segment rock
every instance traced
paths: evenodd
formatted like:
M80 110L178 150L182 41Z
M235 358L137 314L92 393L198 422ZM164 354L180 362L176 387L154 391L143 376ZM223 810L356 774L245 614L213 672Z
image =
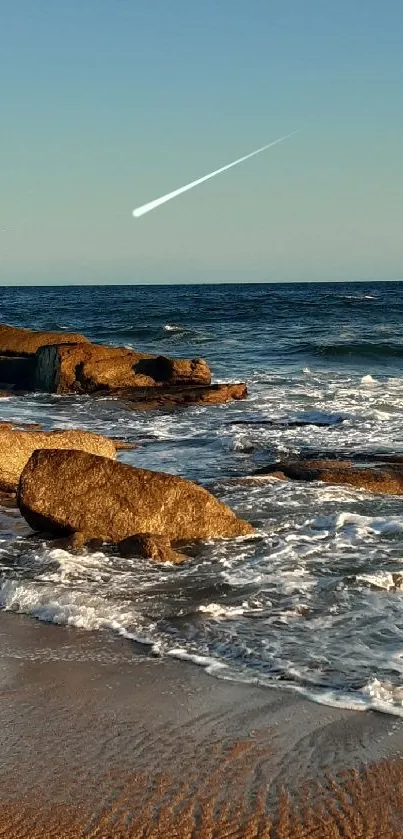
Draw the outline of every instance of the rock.
M68 536L59 538L52 540L52 548L56 547L70 552L74 554L78 554L82 553L86 545L86 541L84 535L81 533L73 533Z
M21 475L17 499L21 513L33 529L61 535L77 532L83 533L86 540L97 538L106 542L117 543L133 534L148 533L166 536L171 540L240 536L254 531L248 522L238 519L232 511L199 485L178 477L136 468L105 458L77 451L42 450L33 453Z
M331 428L339 426L343 423L343 417L329 415L329 418L307 420L303 419L289 419L285 418L274 420L262 418L233 420L230 424L233 425L240 425L260 428L261 427L266 426L277 428L284 428L315 427L323 428L324 427Z
M43 448L50 449L80 449L95 454L100 454L107 458L116 458L116 449L114 443L107 438L85 431L73 430L45 432L33 430L19 430L3 422L0 426L0 489L7 491L16 491L21 473L34 450Z
M281 481L286 481L290 479L286 476L284 472L278 471L273 471L270 476L272 478L274 478Z
M10 490L9 491L0 489L0 506L4 508L16 508L17 506L16 493Z
M176 359L160 357L159 362L163 369L164 375L162 381L166 381L173 385L181 385L189 383L193 385L201 384L202 385L210 384L211 380L211 372L205 360L200 358L190 360L184 359Z
M170 540L165 536L157 535L150 533L139 533L120 541L117 546L120 554L125 557L140 556L153 559L154 561L163 563L168 562L174 564L180 564L189 559L185 554L177 552L172 548Z
M113 438L109 438L113 443L115 447L116 451L125 450L129 451L134 450L138 448L138 444L126 441Z
M0 421L0 432L6 430L15 430L15 429L31 431L35 430L37 431L43 428L42 424L34 422L26 423L22 422Z
M211 384L211 372L204 358L178 359L138 352L124 347L113 347L94 344L80 334L60 332L39 332L13 327L3 324L0 328L0 385L11 386L21 392L36 390L61 394L75 393L80 394L110 395L128 401L132 409L172 408L183 405L196 404L217 404L246 397L247 389L245 383L227 384Z
M124 389L150 388L163 385L188 384L209 384L211 380L211 373L205 361L201 359L187 360L166 358L136 352L123 347L109 347L87 343L63 346L59 344L40 348L36 354L35 389L59 393L80 393L113 392Z
M331 458L327 459L308 460L304 459L287 462L278 462L259 471L265 474L275 474L281 472L289 479L304 481L320 481L333 484L348 485L378 493L397 495L403 495L403 464L398 460L387 460L364 466L358 466L351 460L339 460Z
M245 383L232 383L228 384L213 384L206 386L167 387L145 388L132 389L131 391L118 391L115 395L126 401L126 407L136 410L170 409L191 404L219 404L234 400L239 400L247 397L247 387Z
M73 343L75 344L88 342L88 339L78 333L56 332L47 332L37 331L11 326L4 324L0 324L0 356L34 356L39 348L51 344L66 344Z

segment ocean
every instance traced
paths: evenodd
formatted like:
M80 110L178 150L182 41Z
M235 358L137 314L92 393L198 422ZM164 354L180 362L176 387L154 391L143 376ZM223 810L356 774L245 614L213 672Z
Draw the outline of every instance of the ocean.
M15 509L0 509L0 607L41 620L97 632L120 634L149 655L191 660L218 678L291 689L322 703L356 709L373 709L403 716L403 592L396 580L403 571L403 497L376 495L355 488L267 479L248 483L244 480L277 459L307 451L326 453L378 452L403 453L403 283L382 283L43 287L0 288L0 322L35 328L81 331L95 341L173 356L206 358L217 381L248 381L249 395L246 401L211 407L193 406L173 412L134 412L113 399L36 394L0 399L0 419L41 423L47 428L83 428L137 443L138 449L118 453L121 461L198 480L256 527L256 535L227 541L206 541L191 561L179 568L117 557L111 549L74 555L32 535Z

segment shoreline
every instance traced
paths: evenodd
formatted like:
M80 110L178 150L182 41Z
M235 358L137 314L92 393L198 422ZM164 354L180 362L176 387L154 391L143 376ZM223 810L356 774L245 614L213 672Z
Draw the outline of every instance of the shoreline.
M91 632L41 623L21 615L0 613L1 794L4 837L50 836L54 839L149 837L234 837L361 836L365 839L398 836L399 801L403 828L403 782L399 781L403 764L403 719L371 711L352 711L316 704L286 690L252 686L216 679L192 663L146 657L134 643L105 632Z

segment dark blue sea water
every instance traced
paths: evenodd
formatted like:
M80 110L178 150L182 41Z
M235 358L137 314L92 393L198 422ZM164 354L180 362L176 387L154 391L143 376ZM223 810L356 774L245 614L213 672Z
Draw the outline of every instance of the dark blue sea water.
M49 428L83 427L140 443L139 449L120 455L128 463L179 474L201 482L258 527L256 537L225 542L206 542L197 557L181 569L153 565L145 560L123 560L106 551L78 557L39 541L28 540L16 512L2 512L0 602L4 608L22 611L41 619L101 631L113 631L144 642L151 653L192 659L220 677L290 687L322 702L403 714L403 596L395 576L403 573L403 500L344 487L315 484L284 483L274 479L245 482L258 468L280 457L305 450L329 452L385 451L403 453L403 283L70 287L66 288L0 288L0 321L28 327L81 331L93 340L168 355L207 358L216 380L248 380L249 399L224 406L192 407L174 412L133 413L115 400L94 401L87 397L54 397L41 394L0 400L0 419L39 421Z

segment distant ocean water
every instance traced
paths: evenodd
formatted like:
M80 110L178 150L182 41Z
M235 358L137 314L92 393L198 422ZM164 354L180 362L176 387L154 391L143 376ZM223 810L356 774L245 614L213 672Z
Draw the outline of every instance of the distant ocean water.
M0 400L0 419L41 422L47 427L81 427L140 443L140 448L120 455L126 463L182 475L204 484L257 528L257 536L224 542L206 542L198 556L180 569L120 558L109 551L74 556L43 541L27 539L28 531L15 510L0 510L0 605L46 621L117 633L142 642L149 653L193 660L221 678L288 687L320 702L354 708L373 708L403 716L403 590L396 589L392 574L403 574L403 498L374 495L354 488L267 480L251 485L236 482L278 458L305 450L332 452L374 451L403 453L403 283L344 284L0 288L0 321L33 328L82 331L93 340L161 354L207 358L216 380L248 380L249 394L247 401L212 407L191 407L173 412L136 413L109 399L95 402L87 397L59 397L42 394ZM301 427L292 424L296 419L309 423Z

